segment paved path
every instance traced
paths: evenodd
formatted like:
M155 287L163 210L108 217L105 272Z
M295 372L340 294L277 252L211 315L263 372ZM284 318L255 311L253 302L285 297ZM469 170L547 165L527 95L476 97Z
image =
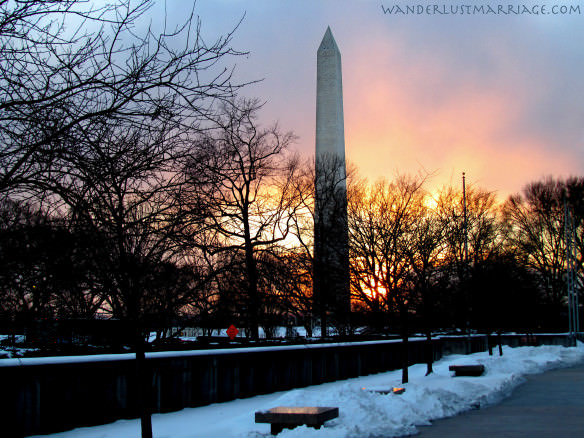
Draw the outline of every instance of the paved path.
M575 367L557 370L527 377L527 382L516 388L510 397L499 404L485 409L468 412L452 418L435 421L431 427L419 427L420 433L415 437L424 438L490 438L527 437L531 438L556 437L566 438L573 437L584 438L584 363Z

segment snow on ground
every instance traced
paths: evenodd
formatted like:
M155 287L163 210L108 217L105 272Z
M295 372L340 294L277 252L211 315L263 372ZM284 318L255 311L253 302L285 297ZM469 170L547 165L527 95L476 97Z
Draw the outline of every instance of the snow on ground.
M464 411L496 403L508 396L515 387L524 381L523 376L584 362L584 344L579 343L578 347L570 348L555 346L504 348L504 355L481 353L470 355L454 355L446 357L434 364L434 373L425 377L426 364L410 366L409 383L402 385L400 370L256 397L164 414L155 414L152 418L154 437L159 438L227 438L256 438L269 436L269 424L254 424L254 412L278 406L339 406L339 417L328 422L319 430L303 426L292 430L285 430L277 436L284 438L303 437L333 438L358 437L393 437L416 433L416 425L429 425L431 420L455 415ZM95 438L140 437L139 420L122 420L111 424L50 435L54 438ZM452 377L447 367L452 364L474 364L484 364L487 372L481 377ZM407 388L404 394L383 394L367 391L373 389L388 389L395 386Z
M0 335L0 359L11 358L15 358L22 357L26 354L30 352L39 351L35 348L25 348L16 346L25 343L25 335L15 335L13 339L11 335ZM11 341L11 337L14 345L8 346L2 345Z

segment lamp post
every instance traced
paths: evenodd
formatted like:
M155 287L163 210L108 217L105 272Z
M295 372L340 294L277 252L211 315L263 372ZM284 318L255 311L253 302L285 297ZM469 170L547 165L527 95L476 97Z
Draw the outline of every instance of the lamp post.
M463 273L464 289L464 297L466 301L466 330L469 337L469 345L470 343L470 319L471 305L468 287L468 217L467 210L466 187L466 181L465 172L462 173L463 193L463 226L464 248Z
M568 314L569 330L570 336L574 339L579 330L578 296L575 287L576 280L575 276L576 266L576 246L574 242L574 224L572 216L568 207L567 196L568 195L564 194L564 223L566 255L566 280L568 304Z
M465 176L465 172L462 173L463 189L463 209L464 221L463 225L464 229L464 265L466 270L468 263L468 227L467 210L466 189Z

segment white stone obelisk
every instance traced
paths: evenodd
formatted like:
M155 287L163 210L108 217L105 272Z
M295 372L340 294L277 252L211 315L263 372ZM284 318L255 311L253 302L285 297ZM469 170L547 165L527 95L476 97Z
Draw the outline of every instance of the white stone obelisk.
M315 164L315 184L316 204L315 208L314 289L314 311L321 319L321 333L325 337L329 316L337 329L347 327L350 308L349 272L346 179L341 55L329 26L317 51L316 143Z
M329 26L317 51L317 94L316 117L316 159L322 158L324 154L335 156L344 163L345 157L344 123L343 106L342 78L341 55Z

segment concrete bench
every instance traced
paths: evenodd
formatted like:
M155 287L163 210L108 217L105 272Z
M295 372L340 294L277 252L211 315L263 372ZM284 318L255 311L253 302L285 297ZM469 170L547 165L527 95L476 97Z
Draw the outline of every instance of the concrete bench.
M267 411L261 411L255 412L255 423L269 423L271 426L271 434L275 435L282 431L284 428L291 429L301 425L306 425L318 429L327 421L339 416L339 411L338 407L281 407L273 408Z
M449 365L449 371L454 371L456 376L470 376L475 377L480 376L484 373L485 369L484 365L475 365Z

